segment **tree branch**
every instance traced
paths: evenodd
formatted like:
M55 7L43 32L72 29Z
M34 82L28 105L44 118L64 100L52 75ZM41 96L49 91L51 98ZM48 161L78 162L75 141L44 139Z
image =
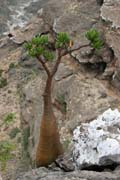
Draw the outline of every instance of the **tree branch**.
M41 63L49 78L51 75L50 70L48 68L46 64L42 58L43 57L37 56L38 61Z
M56 49L57 53L57 59L52 71L51 76L53 77L57 71L58 69L58 67L61 61L61 56L62 58L61 53L61 49Z
M90 42L89 44L87 44L79 46L78 47L73 49L67 50L64 52L63 53L61 56L64 56L73 52L81 49L81 48L88 47L90 46Z
M42 65L46 72L49 78L50 76L53 77L54 76L58 69L59 65L61 61L62 56L64 56L78 50L85 47L89 47L90 45L91 44L86 44L84 45L78 46L78 47L73 49L67 50L66 49L63 53L61 49L56 49L57 55L56 62L53 68L52 72L50 72L50 71L46 65L46 64L42 58L43 57L39 57L39 55L37 58L38 60Z

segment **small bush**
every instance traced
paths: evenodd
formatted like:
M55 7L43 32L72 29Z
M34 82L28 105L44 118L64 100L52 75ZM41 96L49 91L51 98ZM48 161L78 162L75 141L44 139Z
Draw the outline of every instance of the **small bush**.
M2 75L3 71L4 70L0 69L0 78Z
M7 124L8 124L14 121L16 116L15 115L17 114L13 113L10 113L6 115L4 119L4 123Z
M10 63L9 68L9 70L15 68L17 66L13 63Z
M6 162L12 158L13 157L11 152L13 152L11 151L15 149L15 146L9 142L7 141L1 141L0 144L0 156L1 170L5 170L6 164Z
M2 77L0 77L0 88L2 88L6 86L7 84L7 79Z

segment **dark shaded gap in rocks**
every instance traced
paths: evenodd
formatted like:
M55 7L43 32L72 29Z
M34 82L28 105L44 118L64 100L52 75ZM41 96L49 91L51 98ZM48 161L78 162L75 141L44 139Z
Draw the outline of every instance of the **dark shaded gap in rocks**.
M111 50L111 59L114 59L115 58L115 54L113 49L110 47L109 48L110 52Z
M107 171L114 171L117 167L118 166L120 165L116 163L112 163L114 164L103 166L101 166L95 165L84 168L81 169L83 170L94 171L98 172Z
M84 66L86 70L91 71L97 71L97 73L103 73L105 70L107 66L107 63L106 62L102 62L94 63L89 62L83 65Z
M98 5L102 6L104 2L104 0L96 0Z

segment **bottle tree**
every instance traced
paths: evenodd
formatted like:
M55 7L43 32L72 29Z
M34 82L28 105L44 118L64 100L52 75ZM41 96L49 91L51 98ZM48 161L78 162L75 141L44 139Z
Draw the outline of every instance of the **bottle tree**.
M49 39L48 35L43 35L35 37L33 37L31 41L25 43L25 48L29 55L36 58L37 61L39 61L47 75L47 78L45 87L43 95L43 100L44 106L42 118L40 125L40 130L39 141L36 153L36 157L35 162L37 167L42 166L46 166L53 162L59 155L63 154L63 148L61 143L57 126L56 118L53 111L52 102L52 89L51 89L53 77L54 77L57 71L62 58L64 56L80 49L84 47L86 47L90 46L95 49L98 49L102 47L102 42L99 37L99 34L94 28L86 33L86 37L90 42L87 44L78 46L78 47L73 49L71 46L72 42L70 38L67 33L63 32L58 33L54 38L54 43L51 43ZM52 62L52 68L49 67L48 62Z

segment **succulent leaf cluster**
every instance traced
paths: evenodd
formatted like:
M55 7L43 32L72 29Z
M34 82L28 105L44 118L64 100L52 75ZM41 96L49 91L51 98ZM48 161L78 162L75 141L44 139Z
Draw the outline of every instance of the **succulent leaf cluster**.
M95 29L90 29L86 34L86 38L90 41L90 45L95 49L98 50L103 47L103 43L100 37L100 36L99 32Z
M59 32L61 33L58 33L56 40L55 46L57 47L55 48L64 48L68 46L70 41L70 39L67 33L63 32Z

